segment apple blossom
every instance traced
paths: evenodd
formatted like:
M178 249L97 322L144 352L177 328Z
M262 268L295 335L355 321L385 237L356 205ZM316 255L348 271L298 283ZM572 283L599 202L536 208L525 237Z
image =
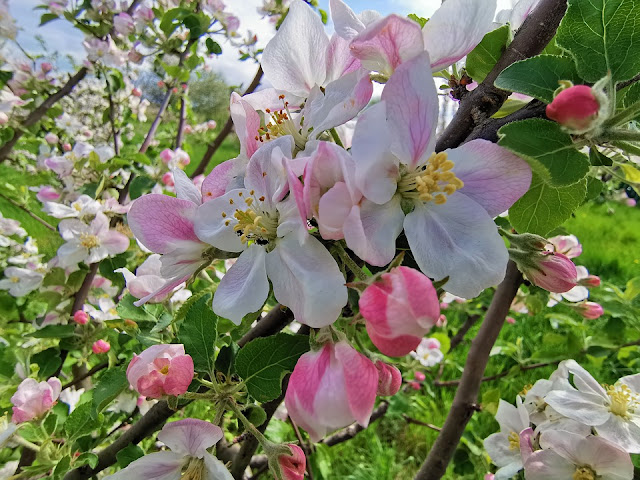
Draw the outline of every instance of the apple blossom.
M378 371L369 359L355 350L345 340L335 344L327 343L318 350L306 353L300 357L291 375L285 397L285 404L292 420L307 431L312 441L317 442L330 431L346 426L355 421L366 427L372 412L378 387Z
M306 469L306 458L303 450L299 446L292 444L287 444L291 451L291 455L280 455L278 458L278 463L283 480L303 480Z
M178 148L175 151L170 149L166 149L161 152L160 155L161 160L172 170L178 168L182 169L183 168L190 163L190 158L188 154L183 150Z
M503 24L509 24L512 30L518 30L524 21L528 16L537 6L540 0L511 0L512 8L510 9L504 9L498 12L496 16L496 22Z
M52 408L60 394L62 386L60 381L57 377L52 377L47 380L39 383L35 380L31 378L24 379L20 384L15 394L10 398L13 405L13 414L12 421L17 424L39 418Z
M44 202L43 212L55 218L72 218L76 217L81 219L88 216L93 216L102 210L102 206L100 203L89 196L84 194L80 196L68 206L61 203L50 201Z
M194 376L194 364L191 356L185 353L184 346L180 344L166 345L152 345L139 355L134 355L127 369L127 378L132 388L147 397L160 398L166 395L180 395L186 392Z
M442 344L435 338L425 338L420 341L414 352L411 352L411 356L417 359L424 367L431 367L441 362L444 357L444 355L440 349Z
M92 351L96 354L98 354L107 353L110 349L111 348L109 343L101 339L93 343L92 347Z
M18 297L22 297L39 288L42 284L44 277L43 273L26 268L10 266L5 269L4 272L5 278L0 281L0 290L7 290L11 296Z
M402 384L402 377L400 372L397 367L380 361L376 361L375 365L378 370L379 380L377 394L381 396L391 396L397 394Z
M174 293L170 290L165 292L162 288L168 281L161 275L162 267L161 256L157 254L151 254L137 269L135 275L125 268L116 269L114 272L122 273L125 279L126 286L133 297L140 299L145 298L158 291L163 291L158 295L152 296L147 301L151 303L156 303L161 302Z
M364 319L369 336L376 347L384 354L390 356L402 356L417 348L423 337L434 326L440 315L439 304L436 291L428 277L417 270L401 266L393 269L388 273L384 273L379 279L367 287L362 294L359 301L360 312Z
M39 201L43 203L47 201L52 201L60 199L60 193L53 187L49 185L42 185L38 187L30 187L30 190L37 192L36 197Z
M218 480L234 480L222 462L207 451L223 438L223 433L220 427L199 419L188 418L166 424L158 435L158 440L168 446L170 451L161 451L146 455L130 463L127 467L113 475L105 478L109 480L128 480L132 478L137 478L151 480L179 480L183 478ZM181 471L186 467L185 476Z
M575 235L560 235L548 238L548 242L553 245L555 252L561 253L571 259L580 256L582 253L582 246L578 239Z
M113 21L114 29L116 33L126 36L133 32L135 27L133 18L126 12L122 12L114 16Z
M80 325L84 325L89 322L88 321L89 317L87 313L81 310L78 310L73 314L73 318L74 322Z
M51 145L54 144L58 143L59 139L59 138L56 134L49 132L51 133L47 133L44 138L47 143Z
M537 255L530 255L526 265L518 261L519 268L532 283L548 291L556 293L563 293L568 291L577 286L577 271L575 266L571 260L563 254L544 251Z
M587 319L593 320L601 317L604 313L604 309L599 303L588 301L572 304L571 308L578 313L583 317Z

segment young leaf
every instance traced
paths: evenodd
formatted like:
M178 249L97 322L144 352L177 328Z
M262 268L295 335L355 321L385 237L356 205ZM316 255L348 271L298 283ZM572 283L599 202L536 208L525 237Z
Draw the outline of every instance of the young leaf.
M96 429L100 427L102 423L102 415L99 415L95 418L91 416L92 404L90 403L83 403L74 410L65 421L64 428L69 440L74 440L85 435L89 435Z
M210 308L210 295L203 296L189 308L184 321L180 328L178 339L180 343L184 344L185 350L193 359L194 363L194 367L196 371L209 373L213 371L214 364L215 344L217 333L217 317Z
M93 391L93 408L90 415L95 419L100 412L105 408L123 391L130 385L126 376L126 367L119 367L121 368L107 370L101 377Z
M506 47L509 36L510 29L508 25L503 25L497 29L487 33L479 44L468 54L465 68L468 74L477 82L482 82L497 62Z
M309 340L307 336L280 333L274 336L263 338L258 338L250 342L241 349L236 357L235 366L236 371L246 383L248 391L257 401L264 402L272 400L280 396L282 378L288 373L292 371L300 356L309 350Z
M576 61L578 73L585 81L593 83L606 76L610 70L614 83L630 79L640 71L640 56L636 53L640 45L640 3L636 0L569 0L568 10L558 29L557 42L563 48L569 51Z

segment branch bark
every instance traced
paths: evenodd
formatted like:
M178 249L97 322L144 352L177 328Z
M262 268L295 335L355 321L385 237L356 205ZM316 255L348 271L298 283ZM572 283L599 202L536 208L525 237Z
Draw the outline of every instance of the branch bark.
M33 125L38 122L55 103L70 93L73 89L86 75L88 71L87 67L82 67L57 91L44 100L37 108L32 111L22 123L21 128L15 131L13 138L4 144L0 149L0 162L4 161L20 138L24 135L25 129Z
M498 111L510 93L497 88L493 84L498 75L507 67L517 61L525 59L539 54L554 36L558 26L565 13L567 6L566 0L543 0L526 20L515 36L511 44L507 47L495 66L480 85L461 100L459 108L452 121L439 138L435 148L437 152L458 146L464 142L474 129L492 115Z
M482 325L477 335L472 342L458 390L457 390L449 413L440 433L431 449L427 458L416 476L414 480L436 480L442 478L455 451L466 426L472 415L478 408L476 403L484 371L488 362L490 352L499 334L509 310L511 304L522 281L522 276L513 262L509 261L506 274L502 283L497 288Z

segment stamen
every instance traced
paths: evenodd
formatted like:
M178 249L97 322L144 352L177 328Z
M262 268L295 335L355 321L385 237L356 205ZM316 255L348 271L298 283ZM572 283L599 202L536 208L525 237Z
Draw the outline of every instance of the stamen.
M455 164L448 159L446 153L441 152L432 154L428 161L421 169L408 173L404 174L398 183L398 191L406 198L423 201L424 202L432 201L438 204L443 204L447 202L447 197L464 186L464 183L451 171Z
M508 435L509 445L509 449L513 451L519 451L520 449L520 439L518 433L517 433L513 431Z
M577 467L572 477L572 480L596 480L597 476L596 477L596 472L593 471L591 467L587 466Z
M82 233L80 236L80 245L88 249L94 248L100 245L100 242L97 236L90 234L86 233Z
M606 386L605 388L611 402L609 409L613 414L623 418L628 419L636 407L640 406L640 397L632 391L628 385L624 384L618 384L611 386Z

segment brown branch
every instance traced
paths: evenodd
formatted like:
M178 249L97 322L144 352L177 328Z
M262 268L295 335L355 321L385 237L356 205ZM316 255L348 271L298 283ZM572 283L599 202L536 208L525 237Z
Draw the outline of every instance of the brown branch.
M104 369L110 365L107 363L103 363L98 365L97 365L92 368L76 378L64 385L63 384L62 390L64 390L80 383L85 379Z
M175 148L178 149L182 147L185 132L184 132L186 120L186 101L187 91L187 84L183 84L185 88L182 94L180 105L178 128L175 144Z
M497 288L477 336L473 339L459 387L456 393L449 413L443 427L420 470L414 480L437 480L443 476L460 440L466 426L472 415L478 408L476 403L484 371L488 362L490 352L499 334L508 313L511 304L522 281L522 277L514 262L509 261L505 277L503 281Z
M278 304L276 306L257 322L256 326L250 330L238 341L238 345L242 347L247 343L256 338L269 336L279 332L293 320L293 314L291 310Z
M172 95L172 91L169 87L166 94L154 120L139 150L139 153L146 153L147 150L154 137L158 127L161 121L161 118L168 106Z
M441 151L459 146L472 132L479 125L492 115L498 111L510 93L494 86L494 82L498 75L507 67L517 61L525 59L539 54L554 36L557 28L567 8L567 0L543 0L525 21L513 39L491 71L480 85L464 97L452 121L439 138L436 147L436 151Z
M114 147L114 152L116 156L120 155L119 135L116 127L115 116L115 107L110 83L105 72L105 80L107 88L107 95L109 106L109 119L112 132L113 141Z
M20 128L15 131L13 138L4 144L0 149L0 162L4 161L15 145L24 134L26 129L38 122L55 103L70 93L73 89L86 75L88 71L87 67L82 67L57 91L44 100L41 104L30 113L22 123Z
M524 371L531 370L557 364L561 361L557 359L557 361L540 363L525 365L520 366L519 370ZM494 375L482 377L480 381L483 382L492 381L501 378L505 377L512 373L511 369L499 373ZM434 385L438 387L449 387L456 386L460 384L462 379L455 379L457 380L441 381L435 381Z
M465 322L451 339L449 351L450 351L457 347L462 341L467 332L471 329L476 322L481 318L480 315L470 315Z
M437 426L430 423L427 423L411 417L403 413L403 417L407 422L408 423L426 427L438 432L439 432L443 429L442 428Z
M204 173L213 156L233 129L233 121L230 114L222 129L216 137L214 141L209 145L198 166L191 175L192 178ZM257 88L260 83L263 73L262 67L260 65L252 81L243 94L243 96L253 92Z

